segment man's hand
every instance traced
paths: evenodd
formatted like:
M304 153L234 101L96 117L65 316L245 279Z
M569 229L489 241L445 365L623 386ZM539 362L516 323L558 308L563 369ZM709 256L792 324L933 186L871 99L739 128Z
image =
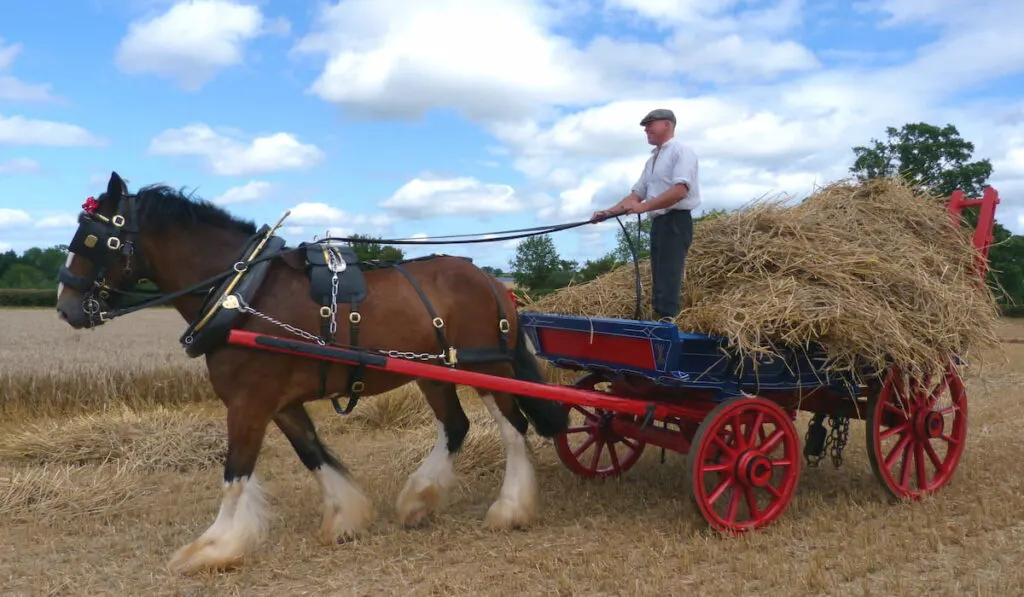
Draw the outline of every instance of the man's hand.
M594 212L590 221L594 223L607 217L635 213L631 211L642 205L642 204L635 195L631 194L610 209Z
M624 213L629 214L641 214L649 211L649 206L647 202L638 202L627 207Z

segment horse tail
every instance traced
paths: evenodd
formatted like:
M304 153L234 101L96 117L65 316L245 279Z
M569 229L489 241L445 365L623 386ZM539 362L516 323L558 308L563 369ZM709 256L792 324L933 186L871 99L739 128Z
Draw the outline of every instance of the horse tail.
M550 438L568 429L568 412L560 402L528 396L515 395L517 404L524 414L533 424L538 434L543 437ZM541 383L546 382L536 357L530 352L523 327L517 323L516 344L513 356L513 366L515 378L520 380Z

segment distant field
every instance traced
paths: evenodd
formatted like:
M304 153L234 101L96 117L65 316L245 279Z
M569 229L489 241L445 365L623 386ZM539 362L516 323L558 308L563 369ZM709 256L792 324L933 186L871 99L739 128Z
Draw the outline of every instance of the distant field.
M0 594L405 595L636 595L1020 595L1024 587L1024 476L1019 473L1024 456L1024 344L1008 343L969 376L970 442L953 483L931 502L907 506L889 503L870 470L861 422L852 423L844 468L804 469L795 501L777 525L744 538L720 538L708 532L685 492L683 457L649 449L640 463L621 479L599 483L577 480L558 461L550 444L531 438L542 494L541 518L533 529L505 534L486 533L479 524L500 485L504 462L497 430L470 392L464 392L473 427L458 469L461 483L448 510L423 530L405 531L396 524L392 505L403 481L430 449L435 433L427 408L412 385L385 396L364 399L349 418L336 415L329 403L315 405L314 416L324 438L350 467L374 500L379 513L371 536L344 546L324 547L316 542L320 492L277 429L271 428L257 471L271 495L272 537L240 571L191 578L172 575L163 568L173 550L194 538L213 521L219 502L225 412L208 387L203 360L184 357L177 342L185 324L174 311L140 312L91 332L72 332L49 309L0 311ZM1001 327L1005 338L1024 339L1024 320L1006 320Z

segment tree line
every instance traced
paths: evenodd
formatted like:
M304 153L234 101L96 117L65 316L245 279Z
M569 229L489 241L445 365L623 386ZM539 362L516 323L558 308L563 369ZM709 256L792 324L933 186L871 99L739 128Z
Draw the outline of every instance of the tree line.
M973 160L974 145L961 137L956 127L950 124L941 127L925 123L909 123L899 129L887 127L885 140L871 139L869 145L852 147L855 160L848 170L858 179L888 176L902 176L942 196L947 196L959 188L969 196L980 196L993 170L990 159ZM616 247L606 255L582 262L562 258L548 235L530 237L521 242L509 264L510 272L490 266L482 268L496 276L510 275L518 287L535 296L546 294L573 283L583 283L632 261L634 248L641 259L649 255L649 219L627 218L617 233ZM49 305L54 301L58 269L66 260L67 245L29 249L19 256L13 250L0 254L0 304ZM1014 235L997 221L994 230L994 244L990 250L990 280L1006 291L1003 300L1012 305L1006 312L1024 314L1024 235ZM406 257L401 248L383 244L379 238L356 234L350 244L361 259L400 260ZM977 210L965 210L965 225L974 226L977 220ZM726 211L711 210L693 219L697 221L718 217Z

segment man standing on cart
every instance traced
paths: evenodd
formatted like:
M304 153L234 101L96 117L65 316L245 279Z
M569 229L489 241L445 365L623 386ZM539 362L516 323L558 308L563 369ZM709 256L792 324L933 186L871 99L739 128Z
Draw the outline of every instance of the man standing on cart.
M658 320L671 321L679 312L686 257L692 241L693 227L691 211L701 204L698 171L698 159L693 149L674 138L676 119L674 113L667 109L654 109L641 120L649 143L654 147L642 173L628 195L611 208L593 213L592 221L598 221L614 215L649 213L651 218L650 247L650 262L653 281L652 307Z

